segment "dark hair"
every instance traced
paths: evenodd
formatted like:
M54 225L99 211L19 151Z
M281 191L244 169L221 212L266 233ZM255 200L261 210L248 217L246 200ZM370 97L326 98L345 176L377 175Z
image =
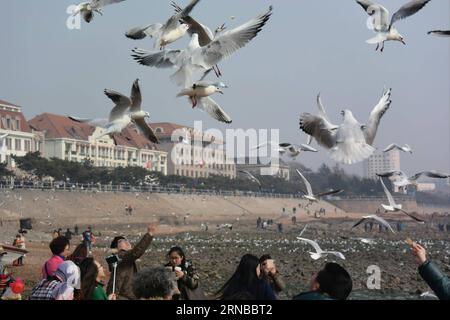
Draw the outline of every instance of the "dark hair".
M65 251L66 246L70 246L70 242L67 238L63 236L59 236L52 240L49 246L51 251L54 255L59 255Z
M79 266L82 261L88 257L88 250L86 246L82 243L80 243L75 249L72 254L68 257L67 256L67 260L71 260L72 261Z
M217 298L222 300L229 299L234 296L243 292L246 292L250 294L256 293L259 285L259 279L256 272L257 267L259 263L259 259L255 256L250 254L247 254L242 257L238 266L236 270L232 276L219 290L216 294Z
M145 299L161 297L167 296L172 294L177 287L177 281L174 273L171 271L163 267L158 267L156 268L147 268L141 271L134 276L132 286L133 292L138 299L144 298Z
M184 252L180 247L176 246L170 249L167 255L169 256L173 253L175 252L176 253L182 258L181 266L183 266L184 268L186 261L186 257Z
M271 255L269 254L266 254L262 255L259 259L259 264L262 264L264 261L272 259Z
M81 279L81 293L80 300L92 300L92 295L97 285L97 281L96 281L99 271L97 266L95 263L93 258L90 257L83 260L79 265L80 269Z
M339 265L335 263L327 263L323 269L317 274L316 280L320 286L319 291L328 294L331 298L339 300L344 300L348 297L352 290L352 280L350 275L344 268Z
M118 247L118 242L121 240L127 239L123 236L116 236L111 243L110 248L115 249Z

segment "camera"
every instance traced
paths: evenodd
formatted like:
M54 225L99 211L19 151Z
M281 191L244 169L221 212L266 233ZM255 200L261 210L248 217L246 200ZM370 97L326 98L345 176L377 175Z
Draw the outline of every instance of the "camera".
M108 265L118 264L121 260L117 254L113 254L109 256L108 256L105 258L107 263L108 263Z

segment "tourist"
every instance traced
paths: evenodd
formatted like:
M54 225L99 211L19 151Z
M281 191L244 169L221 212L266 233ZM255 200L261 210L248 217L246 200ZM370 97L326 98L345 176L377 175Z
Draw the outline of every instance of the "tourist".
M442 272L431 260L426 258L426 252L425 248L418 244L414 242L412 245L412 252L419 266L418 270L420 275L424 280L430 287L434 292L440 300L450 300L450 278L442 273Z
M17 234L13 243L13 247L14 246L19 249L25 250L26 248L25 241L25 237L22 235L24 234ZM15 265L18 266L23 266L24 264L23 262L25 255L23 255L15 261Z
M168 255L169 261L165 266L170 268L175 273L177 281L178 287L180 293L178 298L176 295L174 300L206 300L202 290L199 287L199 277L196 271L191 262L186 260L185 255L183 251L180 247L172 247L169 251Z
M217 298L223 300L227 300L237 295L243 294L247 294L251 296L253 300L275 300L277 299L267 280L260 278L260 269L259 260L255 255L247 254L242 257L236 270L229 280L222 286L216 294Z
M83 239L83 243L86 247L87 251L88 249L89 254L91 253L92 249L93 235L91 226L89 226L86 231L84 231L82 235Z
M296 216L293 216L291 219L293 225L296 225L297 221Z
M135 297L132 288L132 279L137 270L136 260L137 260L143 255L150 245L153 239L155 228L153 225L148 225L147 231L137 245L133 248L128 240L123 236L118 236L114 238L111 244L111 249L109 253L112 254L117 255L119 259L116 271L115 292L113 292L113 277L110 277L107 288L107 295L114 293L117 295L117 299L128 299L133 300ZM113 270L112 265L109 270Z
M53 255L50 259L46 261L42 269L42 279L46 279L49 277L53 276L60 264L62 264L69 255L70 243L68 239L62 236L53 239L49 246L51 251Z
M81 285L80 282L80 269L71 261L65 261L59 265L53 276L49 276L49 277L40 281L32 290L31 296L28 298L31 300L74 300L76 294L75 290L79 290Z
M268 281L271 287L275 294L279 294L281 292L285 289L285 284L279 272L276 267L273 258L268 254L264 254L266 255L261 256L259 260L261 274L260 277Z
M72 238L72 236L73 234L69 228L67 228L67 229L64 236L69 240L73 239Z
M74 230L74 234L78 236L79 234L79 229L78 225L75 225Z
M155 299L172 300L173 295L178 294L177 279L174 272L162 267L156 268L146 268L135 275L132 284L133 295L138 299Z
M346 300L352 291L352 281L351 277L345 269L336 263L327 263L324 268L313 276L310 283L310 291L299 294L292 299L296 300Z
M104 281L106 277L103 266L99 262L95 260L91 257L90 257L83 260L80 265L81 277L81 287L80 300L115 300L116 298L115 294L112 294L108 297L104 288Z

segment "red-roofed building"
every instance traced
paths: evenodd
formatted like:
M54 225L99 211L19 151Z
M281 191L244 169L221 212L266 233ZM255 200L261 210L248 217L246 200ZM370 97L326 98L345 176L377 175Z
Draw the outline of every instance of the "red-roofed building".
M106 129L98 127L94 127L88 124L76 122L66 117L53 114L45 113L35 117L29 121L30 128L44 132L45 138L44 148L46 158L57 158L70 161L82 162L87 159L92 160L95 166L104 167L115 167L138 166L144 167L150 171L157 171L167 175L167 152L158 150L158 146L152 143L138 133L136 128L132 125L125 129L122 134L115 134L111 137L107 135L97 139Z
M151 123L149 124L161 142L161 149L166 151L168 155L168 174L183 176L194 178L205 178L211 175L217 175L226 176L232 178L236 178L236 166L233 159L227 159L223 142L215 135L200 131L188 126L164 122L166 123Z
M39 132L35 132L28 124L21 110L20 106L1 100L0 101L0 162L7 162L8 166L14 168L15 164L11 156L23 156L27 154L25 153L38 151L42 152L42 136Z

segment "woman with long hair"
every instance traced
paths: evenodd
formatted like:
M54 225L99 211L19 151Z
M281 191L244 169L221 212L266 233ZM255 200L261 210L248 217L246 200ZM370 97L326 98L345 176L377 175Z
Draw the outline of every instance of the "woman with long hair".
M235 300L242 296L246 296L246 299L255 300L275 300L277 299L269 283L264 279L260 279L260 266L258 257L250 254L246 254L242 258L236 270L232 276L219 290L216 294L216 297L221 300Z
M81 243L75 248L72 254L68 256L66 260L68 260L73 261L76 265L80 266L81 262L88 257L88 251L86 247L83 243Z
M205 300L206 298L202 291L199 287L199 277L191 262L186 260L185 252L179 247L172 247L168 253L169 263L166 264L165 267L169 268L175 273L180 294L174 296L174 300L178 299L183 300Z
M106 276L102 265L91 257L85 259L80 263L81 279L81 285L80 300L115 300L116 298L114 294L112 294L108 297L105 291L103 282Z

